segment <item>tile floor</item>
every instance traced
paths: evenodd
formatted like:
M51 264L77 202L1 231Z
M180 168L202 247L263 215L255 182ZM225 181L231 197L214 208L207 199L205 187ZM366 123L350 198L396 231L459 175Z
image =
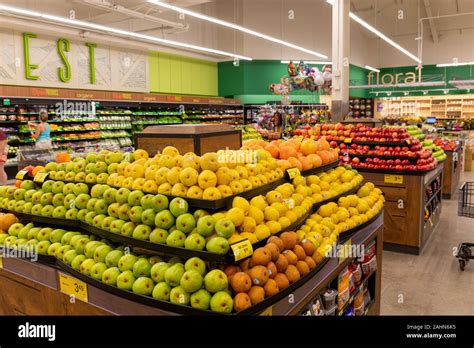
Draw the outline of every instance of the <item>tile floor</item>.
M382 267L381 315L474 315L474 297L472 296L474 287L474 260L468 263L464 272L460 271L458 261L453 255L453 248L457 247L460 242L474 242L474 218L457 217L458 201L457 194L450 200L444 200L439 226L431 237L421 255L417 256L385 251L383 252ZM464 172L461 178L461 182L468 181L474 182L474 172Z

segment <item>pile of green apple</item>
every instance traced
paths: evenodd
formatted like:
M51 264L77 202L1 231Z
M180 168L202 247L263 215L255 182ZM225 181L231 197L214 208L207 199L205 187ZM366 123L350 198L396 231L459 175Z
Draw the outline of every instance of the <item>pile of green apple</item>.
M150 296L157 300L166 301L179 305L190 306L197 309L213 311L223 313L230 313L233 308L233 300L229 286L228 278L224 272L218 269L209 270L205 262L199 258L194 257L184 261L176 257L171 258L166 261L159 256L141 256L128 252L123 246L115 247L106 240L98 240L95 236L57 229L36 227L31 223L24 225L20 223L15 223L9 228L8 233L0 233L0 244L12 248L32 248L36 252L53 256L78 271L98 281L139 295Z
M217 221L204 210L199 209L191 213L187 201L181 198L175 198L169 202L166 196L159 194L145 194L141 191L124 188L117 189L104 184L96 184L89 189L89 185L82 183L65 183L61 181L46 180L40 188L36 188L34 182L26 180L21 183L20 188L9 186L0 187L0 208L7 209L11 211L61 219L78 220L95 227L132 238L193 250L206 250L211 253L226 254L230 248L228 239L235 233L235 225L228 219L221 219Z

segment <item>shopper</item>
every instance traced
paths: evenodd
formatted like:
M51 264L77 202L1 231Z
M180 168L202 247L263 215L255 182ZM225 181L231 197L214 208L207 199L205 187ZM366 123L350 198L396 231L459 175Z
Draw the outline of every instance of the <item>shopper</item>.
M8 152L7 138L6 133L2 130L0 128L0 185L6 185L7 181L7 175L4 167L6 163L7 159L7 150Z
M39 114L39 119L40 123L29 123L29 126L35 128L35 132L31 135L36 141L36 149L52 149L52 144L50 136L50 125L47 123L48 119L48 115L45 110L41 110Z

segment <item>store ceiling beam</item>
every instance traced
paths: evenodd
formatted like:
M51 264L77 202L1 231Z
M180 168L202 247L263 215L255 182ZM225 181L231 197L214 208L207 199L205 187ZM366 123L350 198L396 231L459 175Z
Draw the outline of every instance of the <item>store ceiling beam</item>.
M435 23L433 18L429 18L429 24L432 38L433 42L437 44L439 42L439 38L435 24ZM431 7L430 0L423 0L423 3L428 17L433 17Z

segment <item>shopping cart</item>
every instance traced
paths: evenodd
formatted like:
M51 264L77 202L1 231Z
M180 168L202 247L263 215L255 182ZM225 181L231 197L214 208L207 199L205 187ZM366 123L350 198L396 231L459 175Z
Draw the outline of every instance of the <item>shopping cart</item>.
M474 182L465 182L460 189L459 202L458 211L458 215L467 217L474 218ZM465 267L469 260L474 259L471 248L474 248L474 243L470 243L462 242L458 247L456 256L458 259L461 271L464 271Z

